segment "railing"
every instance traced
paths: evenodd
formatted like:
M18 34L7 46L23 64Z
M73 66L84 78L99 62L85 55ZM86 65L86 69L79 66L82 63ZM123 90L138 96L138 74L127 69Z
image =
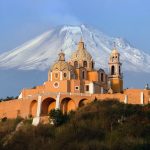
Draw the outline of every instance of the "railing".
M62 95L75 96L91 96L91 94L89 93L78 93L64 92L55 92L57 93L51 92L48 92L44 93L40 93L32 95L27 95L29 96L24 97L24 99L35 99L33 98L37 99L38 96L49 96L49 95L53 96L57 96L58 94ZM21 99L23 99L22 97Z

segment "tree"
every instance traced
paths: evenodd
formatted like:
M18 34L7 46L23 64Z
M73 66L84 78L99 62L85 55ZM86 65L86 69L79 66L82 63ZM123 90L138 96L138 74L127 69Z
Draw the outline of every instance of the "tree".
M58 109L55 109L51 110L49 114L50 118L51 125L52 123L57 126L58 126L64 123L65 121L66 123L67 117L66 115L63 115L62 111Z

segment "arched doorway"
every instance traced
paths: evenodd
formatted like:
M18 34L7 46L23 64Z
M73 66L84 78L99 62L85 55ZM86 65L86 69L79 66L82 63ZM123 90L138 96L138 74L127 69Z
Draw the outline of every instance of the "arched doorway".
M79 108L85 106L88 102L88 100L86 99L82 99L81 101L80 99L78 106Z
M61 103L61 109L64 114L76 109L76 107L74 101L70 98L64 98Z
M35 100L33 100L30 105L30 115L33 117L35 117L37 112L37 101Z
M55 109L56 104L56 100L52 98L46 98L48 99L43 100L42 104L42 108L41 115L45 116L48 115L49 112L53 109Z

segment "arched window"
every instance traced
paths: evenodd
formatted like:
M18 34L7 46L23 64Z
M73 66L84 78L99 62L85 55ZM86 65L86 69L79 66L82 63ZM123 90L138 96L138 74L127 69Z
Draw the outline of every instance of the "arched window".
M101 73L101 82L105 81L104 80L104 75L105 74Z
M112 58L112 62L114 62L114 55Z
M63 75L65 79L67 77L67 73L65 73Z
M113 65L111 68L111 75L114 75L115 73L115 67Z
M58 73L55 73L55 78L58 78Z
M92 62L92 70L94 67L94 62Z
M83 67L87 67L87 61L84 61L83 63Z
M74 63L75 68L78 68L78 62L76 60Z
M82 74L82 79L85 79L85 71L83 71Z

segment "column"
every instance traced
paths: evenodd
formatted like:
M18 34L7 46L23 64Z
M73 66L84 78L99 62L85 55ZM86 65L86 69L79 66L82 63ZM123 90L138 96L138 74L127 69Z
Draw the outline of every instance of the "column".
M141 92L141 97L140 98L142 106L144 103L144 94L145 93Z
M50 74L50 79L52 82L52 71Z
M37 110L36 116L37 117L33 118L32 125L37 126L40 122L41 106L42 102L42 96L38 96L38 99Z
M55 109L60 109L60 93L58 93L56 99L56 104Z
M37 112L36 116L39 117L40 117L41 111L41 106L42 100L42 96L38 96L38 103L37 108Z
M63 78L63 75L61 70L60 72L60 80L64 79Z
M128 95L125 95L124 103L127 104L128 104Z

